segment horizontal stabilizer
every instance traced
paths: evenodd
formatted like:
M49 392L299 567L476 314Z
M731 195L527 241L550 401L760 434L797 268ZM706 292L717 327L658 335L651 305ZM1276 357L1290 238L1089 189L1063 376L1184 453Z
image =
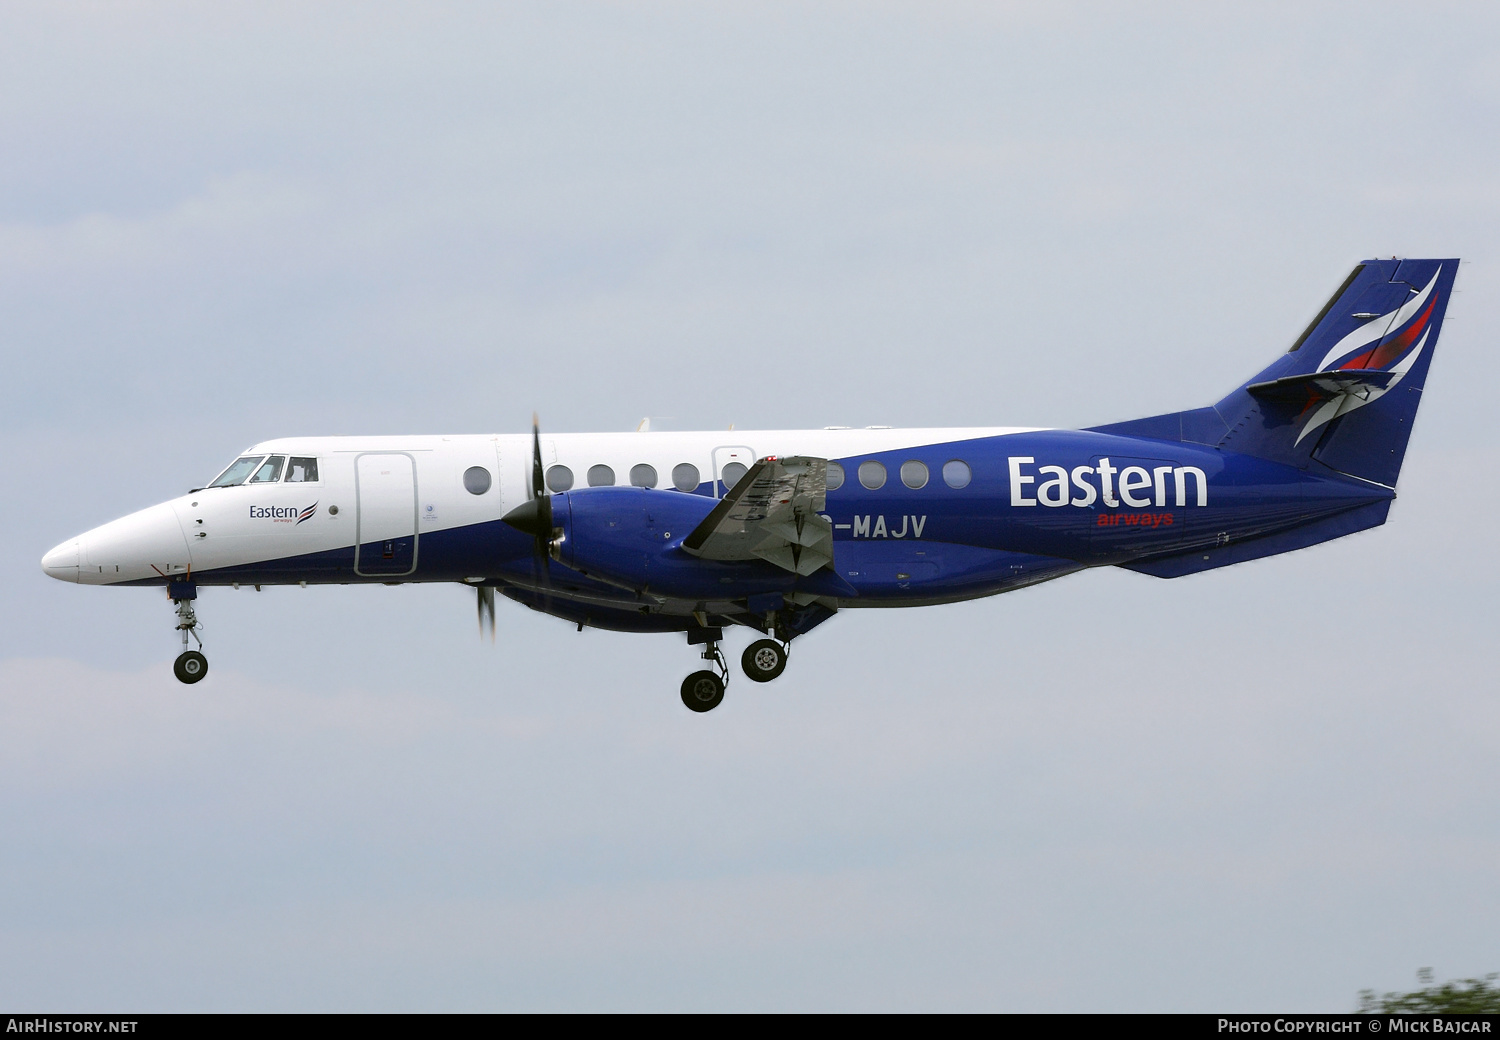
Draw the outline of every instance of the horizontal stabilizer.
M1384 389L1400 378L1402 372L1368 369L1352 369L1335 371L1306 373L1246 385L1248 393L1264 400L1305 402L1309 399L1328 399L1352 392L1357 394L1363 389Z

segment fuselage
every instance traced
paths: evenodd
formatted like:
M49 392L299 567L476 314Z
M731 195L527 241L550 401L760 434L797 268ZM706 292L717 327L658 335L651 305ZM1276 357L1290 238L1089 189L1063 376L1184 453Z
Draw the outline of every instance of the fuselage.
M731 625L761 632L740 658L746 676L763 683L781 675L790 643L846 608L923 606L994 595L1092 567L1115 566L1169 579L1311 546L1385 523L1457 271L1456 259L1389 259L1359 263L1291 348L1212 405L1078 430L1021 428L849 429L548 435L502 435L287 438L257 443L205 487L96 528L53 548L41 562L49 576L80 584L166 587L183 647L173 671L186 684L207 675L195 604L201 586L453 582L472 586L481 629L495 622L496 593L577 625L626 631L682 633L710 665L683 680L682 703L700 713L721 703L729 669L719 643Z
M1212 446L1092 432L1017 428L881 429L789 431L663 432L543 435L539 442L550 491L584 502L594 488L635 486L646 509L674 494L716 499L759 457L800 455L832 459L825 514L832 523L838 607L920 605L991 595L1088 567L1209 554L1326 516L1390 502L1391 490L1368 482L1336 479ZM93 529L56 547L42 561L49 576L82 584L153 585L187 581L200 585L456 582L525 590L539 587L532 540L500 519L528 498L532 467L530 435L492 435L284 438L258 443L241 456L276 478L200 489ZM713 612L742 594L725 580L721 605L707 592L623 588L619 582L589 580L555 563L548 579L557 596L630 611ZM609 501L636 501L615 491Z

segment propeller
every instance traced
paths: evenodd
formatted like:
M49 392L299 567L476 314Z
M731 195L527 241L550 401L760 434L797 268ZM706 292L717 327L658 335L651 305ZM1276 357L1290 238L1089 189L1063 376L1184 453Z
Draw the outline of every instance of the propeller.
M487 630L492 644L495 640L496 621L495 616L495 590L493 586L476 586L478 622L481 638Z
M502 522L533 537L533 587L541 592L545 604L550 598L550 575L549 560L555 552L555 539L561 532L554 530L550 495L546 486L540 443L539 416L533 412L532 477L527 501L502 516ZM476 608L481 636L488 630L492 643L495 637L495 589L491 586L476 586Z
M528 500L506 514L501 520L514 528L533 537L533 582L546 599L550 584L550 562L557 550L555 538L562 532L554 530L551 499L546 485L540 445L539 418L534 412L533 428L532 477Z

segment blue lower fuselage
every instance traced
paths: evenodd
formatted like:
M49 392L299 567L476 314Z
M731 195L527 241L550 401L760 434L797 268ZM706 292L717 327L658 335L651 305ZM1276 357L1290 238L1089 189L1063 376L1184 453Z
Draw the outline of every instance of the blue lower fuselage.
M939 603L994 594L1087 567L1193 558L1192 570L1234 547L1369 506L1382 513L1394 492L1381 486L1197 445L1078 431L1036 431L863 453L838 458L844 482L827 493L825 514L833 525L836 584L815 589L847 606L889 606ZM733 600L791 587L791 577L762 561L715 565L683 555L679 542L713 505L716 483L705 481L692 492L626 487L583 488L555 496L606 525L574 536L571 548L588 555L589 567L548 561L548 579L560 598L572 590L626 603L632 593L659 592L673 598ZM539 580L532 539L495 518L426 531L418 519L409 533L302 554L239 562L192 573L198 585L454 581L530 587ZM615 573L637 573L631 561L612 568L611 558L637 557L654 553L656 574L671 569L674 551L684 577L669 588L626 588ZM245 494L246 488L207 489L201 496Z

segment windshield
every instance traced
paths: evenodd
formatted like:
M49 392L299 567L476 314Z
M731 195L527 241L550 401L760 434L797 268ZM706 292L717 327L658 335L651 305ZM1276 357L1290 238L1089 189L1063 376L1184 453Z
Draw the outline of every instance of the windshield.
M248 483L264 483L279 481L286 456L270 456L255 472Z
M238 459L217 477L209 486L214 487L231 486L241 484L262 460L265 456L251 456Z

